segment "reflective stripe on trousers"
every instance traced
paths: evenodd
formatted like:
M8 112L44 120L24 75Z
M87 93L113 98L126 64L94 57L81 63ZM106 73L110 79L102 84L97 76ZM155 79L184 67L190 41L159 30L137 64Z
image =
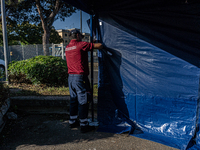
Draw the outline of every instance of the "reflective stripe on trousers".
M69 74L68 81L69 89L70 93L70 123L74 123L77 118L71 118L73 116L78 116L79 114L80 121L80 125L83 126L89 123L87 122L89 121L83 121L83 122L80 120L87 120L88 114L89 105L88 102L88 91L90 91L90 85L88 77L84 75Z

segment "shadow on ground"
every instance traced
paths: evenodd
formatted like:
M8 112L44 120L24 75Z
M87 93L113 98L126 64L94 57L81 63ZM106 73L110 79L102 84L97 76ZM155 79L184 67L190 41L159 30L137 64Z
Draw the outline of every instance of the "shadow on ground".
M25 146L24 148L28 149L26 146L29 145L56 145L70 143L76 143L83 142L83 141L87 142L99 139L107 138L108 137L113 135L111 133L107 134L105 133L103 134L99 132L92 132L84 134L80 133L80 130L78 126L78 128L70 129L69 126L68 120L68 116L60 115L33 115L25 114L27 115L22 115L18 116L18 119L14 121L7 121L7 124L1 134L0 139L0 149L3 150L13 150L20 146Z
M0 150L106 150L141 150L174 150L176 149L161 144L127 135L128 133L121 134L105 133L96 131L87 133L80 133L80 128L71 129L69 128L68 117L67 115L44 115L18 114L18 119L14 121L7 121L7 124L3 130L0 135Z
M16 112L18 116L18 120L8 120L3 130L0 134L0 150L174 150L176 149L161 144L146 140L131 136L128 135L128 133L120 134L107 133L94 131L94 132L85 133L85 134L80 133L80 128L70 129L68 121L69 121L69 116L66 114L53 115L47 114L29 114L21 111L21 113L18 108ZM14 89L13 93L17 93L22 91ZM13 108L13 112L16 107Z

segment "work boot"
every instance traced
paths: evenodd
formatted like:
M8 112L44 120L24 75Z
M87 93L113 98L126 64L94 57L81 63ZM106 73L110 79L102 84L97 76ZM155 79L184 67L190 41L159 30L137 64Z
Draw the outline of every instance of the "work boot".
M69 124L70 129L71 128L75 128L79 126L80 124L78 120L76 120L73 124Z
M85 126L81 126L81 133L86 133L87 132L94 131L95 130L95 126L91 126L87 125Z

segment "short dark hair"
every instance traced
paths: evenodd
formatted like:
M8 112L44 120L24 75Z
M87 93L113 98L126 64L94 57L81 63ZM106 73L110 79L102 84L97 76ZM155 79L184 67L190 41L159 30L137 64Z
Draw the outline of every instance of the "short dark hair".
M79 30L75 29L70 31L69 35L71 38L72 39L77 39L77 34L81 34L82 36L83 37L84 37L80 32Z

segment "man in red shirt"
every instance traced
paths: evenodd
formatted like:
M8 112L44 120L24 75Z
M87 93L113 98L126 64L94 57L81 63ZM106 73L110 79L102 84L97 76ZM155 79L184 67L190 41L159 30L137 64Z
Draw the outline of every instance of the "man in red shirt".
M82 41L83 35L79 32L80 31L75 29L70 32L70 36L72 39L68 45L67 45L65 50L66 58L68 69L69 76L68 78L68 82L70 94L70 121L69 119L70 128L73 128L78 126L80 121L81 132L83 133L91 131L95 129L95 127L93 126L89 126L88 121L88 115L90 91L90 83L88 77L89 73L88 60L88 51L92 51L94 49L102 49L103 45L100 43L92 43L84 42ZM79 114L79 121L77 120L78 116Z

